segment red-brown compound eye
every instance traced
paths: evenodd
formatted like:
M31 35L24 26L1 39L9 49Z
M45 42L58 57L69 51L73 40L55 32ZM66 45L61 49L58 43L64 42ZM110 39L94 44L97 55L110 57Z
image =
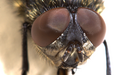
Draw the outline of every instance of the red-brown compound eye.
M31 31L32 37L35 43L38 44L38 45L43 47L48 45L50 44L60 36L63 31L64 33L64 31L67 27L69 24L70 20L69 11L65 8L56 8L52 9L44 13L37 18L34 22L32 26L32 30Z
M105 23L101 16L95 12L89 9L83 8L78 8L77 15L77 20L79 24L83 30L86 34L87 36L93 44L95 47L99 46L103 41L105 35L106 29Z

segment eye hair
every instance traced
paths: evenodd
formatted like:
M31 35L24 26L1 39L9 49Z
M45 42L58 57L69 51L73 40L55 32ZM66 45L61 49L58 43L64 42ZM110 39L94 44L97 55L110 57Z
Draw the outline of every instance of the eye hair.
M42 14L43 13L53 8L64 7L70 9L74 7L83 7L88 8L97 12L97 13L101 13L102 12L104 8L103 3L105 3L101 0L27 0L29 5L29 6L26 7L25 0L13 0L13 5L15 5L15 6L18 10L18 14L19 16L25 18L26 16L26 21L27 21L32 24L36 18Z

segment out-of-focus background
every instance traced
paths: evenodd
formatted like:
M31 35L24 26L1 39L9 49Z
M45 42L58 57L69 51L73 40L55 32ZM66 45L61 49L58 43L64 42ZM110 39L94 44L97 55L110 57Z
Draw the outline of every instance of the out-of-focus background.
M8 0L0 0L0 75L20 75L21 73L21 56L22 58L21 49L21 43L22 39L21 32L20 32L22 20L17 17L15 13L15 9L14 11L13 8L7 1ZM109 51L111 63L112 75L120 75L119 69L117 68L120 68L120 59L119 61L120 53L120 48L119 44L120 40L120 3L119 5L120 1L118 0L105 0L104 6L105 4L105 9L101 14L106 24L107 30L105 38L107 40L108 44ZM83 65L78 67L78 68L75 75L106 75L106 66L105 51L104 46L102 43L96 50L95 52L87 62ZM40 59L40 57L35 50L35 49L32 43L31 38L29 38L29 45L28 43L29 49L29 53L30 69L28 75L56 75L57 70L55 70L57 69L46 62L42 59Z

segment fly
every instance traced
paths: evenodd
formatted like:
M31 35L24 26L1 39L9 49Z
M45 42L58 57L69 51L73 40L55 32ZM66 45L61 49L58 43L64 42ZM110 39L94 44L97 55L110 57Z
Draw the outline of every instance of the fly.
M106 41L104 39L105 34L106 30L105 22L99 14L101 13L104 8L102 0L18 0L19 1L15 0L19 4L19 15L23 16L25 18L25 22L23 24L23 39L22 52L23 56L22 69L22 74L20 75L27 75L27 73L29 69L29 65L27 53L27 32L29 32L30 33L33 40L37 49L38 53L43 54L44 57L54 66L58 67L58 71L57 75L67 75L69 69L71 69L73 75L76 73L73 71L78 65L82 65L94 52L96 47L100 45L103 42L105 46L106 50L107 64L107 75L111 75L110 64L108 50Z

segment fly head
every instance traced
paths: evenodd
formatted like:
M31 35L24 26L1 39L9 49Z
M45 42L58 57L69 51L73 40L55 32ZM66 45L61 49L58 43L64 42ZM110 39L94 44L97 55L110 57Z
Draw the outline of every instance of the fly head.
M67 69L70 68L75 68L79 65L83 64L93 53L95 51L95 47L97 47L103 40L105 33L105 24L103 20L100 15L96 13L96 12L86 8L76 8L78 9L74 12L70 12L74 10L68 11L71 9L61 8L54 8L44 13L37 18L34 22L32 26L32 32L31 30L33 40L37 45L38 51L42 53L46 59L50 60L51 63L56 66L59 67Z

